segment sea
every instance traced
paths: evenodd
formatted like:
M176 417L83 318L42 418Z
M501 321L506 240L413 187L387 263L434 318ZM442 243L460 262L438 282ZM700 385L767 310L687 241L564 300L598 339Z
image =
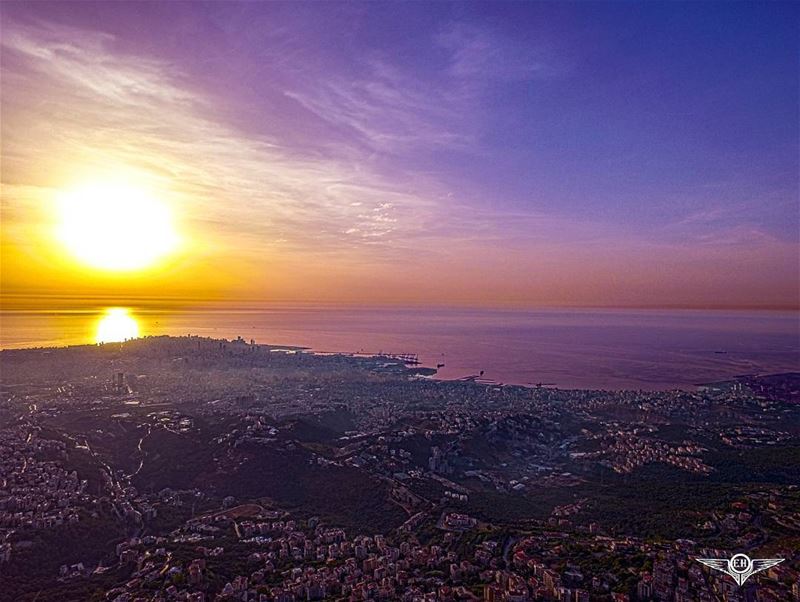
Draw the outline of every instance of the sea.
M141 335L195 335L230 339L238 337L266 344L305 347L315 352L415 354L423 366L439 367L436 378L451 379L478 377L497 383L551 386L562 388L662 390L677 388L692 389L701 384L729 379L740 375L800 372L800 313L772 311L557 309L519 310L501 309L271 306L245 309L161 310L129 308ZM0 315L0 348L11 348L94 344L103 309L73 311L3 311Z

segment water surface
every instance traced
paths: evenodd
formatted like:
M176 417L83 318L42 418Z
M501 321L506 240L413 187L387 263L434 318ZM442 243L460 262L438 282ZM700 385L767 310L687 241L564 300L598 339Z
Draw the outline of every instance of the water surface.
M255 339L259 343L306 346L316 351L417 353L425 365L446 364L439 373L442 378L460 378L484 371L484 376L498 382L524 384L551 383L564 388L623 388L662 389L691 386L742 374L800 371L800 321L794 312L610 310L501 310L283 307L250 310L159 311L131 309L139 323L141 334L193 334L214 337ZM5 348L93 343L101 312L73 311L69 312L3 312L0 316L0 345Z

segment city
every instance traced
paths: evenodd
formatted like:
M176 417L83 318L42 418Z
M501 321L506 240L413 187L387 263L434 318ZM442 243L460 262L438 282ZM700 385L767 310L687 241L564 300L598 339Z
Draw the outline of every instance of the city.
M104 345L0 351L3 376L0 482L0 573L5 584L3 599L155 600L472 600L757 601L800 599L800 375L790 374L706 384L693 392L589 391L433 379L434 371L391 356L318 355L299 349L188 336L146 338ZM742 549L787 559L741 586L695 561L696 557L726 557Z

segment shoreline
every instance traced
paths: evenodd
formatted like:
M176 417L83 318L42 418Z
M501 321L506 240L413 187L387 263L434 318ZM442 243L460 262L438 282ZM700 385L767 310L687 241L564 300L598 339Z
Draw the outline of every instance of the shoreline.
M427 366L422 362L412 366L398 358L397 354L315 350L312 346L278 345L266 343L254 343L254 347L265 349L271 352L301 353L316 356L337 356L357 360L380 360L402 367L403 372L410 378L415 377L445 383L468 383L488 387L511 387L533 390L574 391L608 393L642 392L651 393L673 391L695 393L705 390L722 390L747 379L758 379L800 376L800 368L796 370L756 373L745 373L729 377L691 384L691 388L677 386L669 388L609 388L587 387L559 387L557 383L543 383L537 384L527 383L499 382L478 373L455 378L438 377L438 368ZM186 335L148 335L124 341L104 343L3 348L0 351L0 356L17 353L63 351L73 349L83 349L101 348L141 341L160 339L197 339L226 344L252 346L243 339L230 339L188 334Z

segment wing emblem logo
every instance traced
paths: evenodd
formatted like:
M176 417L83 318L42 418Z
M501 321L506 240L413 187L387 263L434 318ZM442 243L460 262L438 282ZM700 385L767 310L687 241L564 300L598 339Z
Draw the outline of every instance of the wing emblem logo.
M735 554L731 559L722 559L696 558L697 561L711 568L725 573L731 576L736 582L740 586L751 576L756 573L767 569L784 561L785 560L780 558L766 559L752 559L744 553Z

